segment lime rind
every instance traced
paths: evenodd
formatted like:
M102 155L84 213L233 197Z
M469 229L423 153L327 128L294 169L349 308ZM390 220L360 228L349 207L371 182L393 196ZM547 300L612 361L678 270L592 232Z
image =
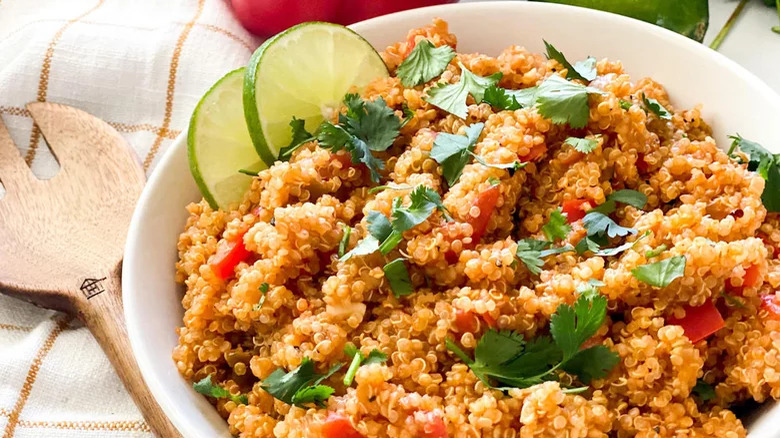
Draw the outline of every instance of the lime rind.
M246 72L243 91L244 113L251 138L259 155L268 166L275 162L280 148L287 145L291 138L289 123L293 116L304 120L306 129L312 132L330 114L338 110L344 95L354 87L361 88L377 77L388 77L389 73L381 57L369 43L355 32L340 25L322 22L306 22L293 27L273 37L260 46L251 57Z
M238 173L241 168L246 168L259 161L244 119L242 105L242 93L245 68L242 67L228 73L215 83L203 96L193 112L188 129L187 147L189 164L192 175L204 198L212 208L229 208L240 201L251 183L252 177Z

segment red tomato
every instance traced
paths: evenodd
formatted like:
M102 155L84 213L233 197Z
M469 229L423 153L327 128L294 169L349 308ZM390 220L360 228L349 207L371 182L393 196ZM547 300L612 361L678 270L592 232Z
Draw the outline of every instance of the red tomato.
M230 0L236 16L243 26L249 31L259 36L268 37L297 24L308 21L326 21L339 23L345 25L377 16L399 11L444 3L451 3L456 0L309 0L305 1L293 0Z
M725 326L724 320L712 301L708 301L703 305L696 307L685 306L686 316L681 319L671 318L667 321L669 325L680 325L684 330L685 334L693 344L707 337Z
M768 311L771 318L780 320L780 302L776 294L767 294L761 296L762 303L761 306L764 309Z
M746 269L742 280L742 285L738 286L732 285L731 280L727 280L725 289L729 294L743 295L743 289L747 287L753 287L759 285L760 281L760 273L758 265L752 265Z
M473 230L472 237L473 244L475 245L479 242L487 227L489 221L494 211L500 193L500 189L498 185L490 187L479 194L474 204L480 211L479 215L475 217L470 216L467 220L472 226Z
M457 0L342 0L338 18L338 22L346 25L378 16L409 9L417 8L447 3L452 3Z
M434 412L426 412L423 416L424 422L421 438L448 438L446 425L443 418L438 414Z
M497 326L497 321L488 313L479 314L482 318L490 328L496 328Z
M349 419L342 415L330 412L321 429L322 435L326 438L366 438L356 430L352 425Z
M209 264L217 276L223 279L229 278L233 275L235 267L242 261L246 260L251 253L245 247L243 240L244 232L238 236L237 240L231 242L223 239L219 242L216 254L214 255Z
M573 200L564 201L562 205L562 210L567 216L567 222L571 224L581 219L585 216L586 212L593 207L593 203L589 200L585 199L577 199Z
M337 21L338 11L342 0L309 0L305 1L263 0L231 0L232 7L237 18L248 31L260 36L271 36L296 24L308 21Z
M457 309L455 316L455 326L460 333L464 333L468 332L472 333L476 333L478 326L478 321L477 317L473 312Z

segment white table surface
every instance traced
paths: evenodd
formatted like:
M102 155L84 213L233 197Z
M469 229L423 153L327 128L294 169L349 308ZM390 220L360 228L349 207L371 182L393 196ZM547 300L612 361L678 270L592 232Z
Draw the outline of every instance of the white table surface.
M761 0L750 0L720 47L719 51L742 65L755 74L780 93L780 35L771 31L771 27L780 25L776 10L765 6ZM739 0L710 0L710 23L704 43L709 44L721 28L737 5ZM463 2L480 1L484 0L460 0Z

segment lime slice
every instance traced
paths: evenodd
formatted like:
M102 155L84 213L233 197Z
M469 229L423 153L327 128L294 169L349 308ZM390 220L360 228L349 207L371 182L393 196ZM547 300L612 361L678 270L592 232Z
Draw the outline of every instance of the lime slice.
M259 158L248 131L243 113L242 98L242 91L245 68L242 67L227 74L213 85L196 106L190 121L188 135L188 155L191 172L203 196L213 208L221 208L226 209L241 201L252 180L250 176L238 172L242 169L262 170L268 167Z
M306 22L293 27L269 39L255 51L250 60L246 73L244 87L244 110L250 134L259 155L269 165L273 164L281 148L288 145L291 140L290 122L293 116L304 120L306 129L312 133L325 118L329 118L339 109L344 96L354 85L359 89L378 77L388 77L388 72L382 58L369 43L353 31L340 25L322 22Z

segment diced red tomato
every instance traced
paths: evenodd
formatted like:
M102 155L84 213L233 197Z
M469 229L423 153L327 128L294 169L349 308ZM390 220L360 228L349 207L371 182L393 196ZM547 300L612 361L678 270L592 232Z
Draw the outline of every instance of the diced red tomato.
M487 325L492 328L496 328L497 326L497 321L488 313L482 313L484 314L480 314L480 315Z
M460 333L464 333L468 332L472 333L476 333L478 326L478 321L477 317L473 312L457 309L454 322L456 327Z
M547 150L546 145L542 144L538 144L533 146L528 154L519 157L520 162L527 162L534 161L542 157L542 156Z
M243 239L244 232L234 241L221 240L218 245L217 251L210 262L210 266L217 276L223 279L229 278L233 275L235 267L241 262L247 259L251 253L245 247Z
M445 254L445 261L449 264L455 264L459 260L459 256L452 250L448 250Z
M742 279L742 285L736 286L732 284L731 280L727 280L725 290L730 294L743 295L743 289L759 285L760 279L760 271L758 265L752 265L745 270L745 274Z
M329 413L329 414L322 426L321 433L326 438L366 438L355 429L349 419L345 416L333 413Z
M567 222L571 224L581 219L585 216L586 212L593 207L593 203L589 200L585 199L577 199L573 200L567 200L562 203L562 210L567 216Z
M635 164L639 173L642 174L646 174L649 169L649 165L645 162L644 158L644 154L639 153Z
M762 305L761 303L761 308L767 310L771 318L780 320L780 300L778 300L778 296L775 294L766 294L761 296Z
M671 325L680 325L691 342L695 343L709 336L725 326L724 320L712 301L709 301L703 305L697 307L685 306L686 316L680 319L674 318L669 318L667 322Z
M478 208L480 212L478 216L474 217L469 216L468 221L472 226L473 230L472 237L473 244L475 245L479 242L487 227L489 221L494 211L500 193L500 189L498 185L490 187L479 194L474 204Z
M423 413L423 428L421 438L448 438L447 428L442 416L434 412L428 412Z

